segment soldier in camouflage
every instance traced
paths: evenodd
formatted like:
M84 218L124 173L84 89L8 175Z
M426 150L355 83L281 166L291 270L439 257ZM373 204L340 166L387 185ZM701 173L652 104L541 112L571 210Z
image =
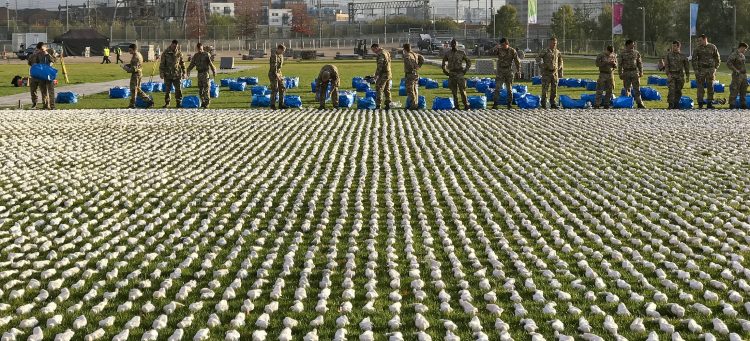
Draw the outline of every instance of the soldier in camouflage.
M708 109L713 109L713 100L714 92L713 83L715 79L716 71L721 62L719 53L717 47L713 44L708 43L707 35L703 34L698 37L698 44L693 51L692 60L692 64L695 75L697 86L697 101L700 109L706 103ZM707 92L707 101L704 103L704 92Z
M160 76L164 81L165 101L164 108L168 107L170 103L170 94L173 86L175 90L176 108L181 107L182 95L182 79L185 78L185 67L183 57L179 47L179 43L177 40L173 40L171 44L163 53L160 58L161 60L159 69L160 71Z
M689 81L689 63L686 56L685 56L680 52L681 44L679 41L673 41L671 51L665 56L665 70L668 80L669 91L668 96L669 109L680 109L679 103L682 96L682 91L685 82Z
M411 50L411 45L407 43L403 45L404 63L404 69L406 82L407 102L412 105L407 109L417 110L419 101L418 90L418 86L419 76L418 71L424 63L424 59L422 55L416 53Z
M216 76L216 70L211 60L210 54L203 49L203 45L197 42L196 47L197 52L192 56L190 64L187 70L187 74L189 78L192 69L196 68L198 72L198 82L199 94L202 102L201 105L202 108L208 108L210 104L210 84L208 71L210 70L215 80Z
M32 108L35 108L37 104L37 90L40 90L42 98L42 102L44 109L51 110L55 108L55 100L54 81L42 80L32 78L30 80L30 87L32 102ZM52 65L56 60L54 53L50 48L49 50L44 42L39 42L35 53L30 56L27 61L29 65L39 64Z
M276 110L276 101L278 97L279 109L286 109L287 107L284 103L284 98L286 89L284 81L284 77L282 73L282 69L284 60L284 53L287 48L283 45L278 45L275 51L271 54L270 61L270 66L268 76L269 76L271 92L271 109ZM332 94L332 96L337 96L337 94Z
M153 100L141 89L142 73L142 68L143 58L140 52L137 51L137 46L134 44L130 44L128 50L131 55L130 63L128 64L131 75L130 84L130 90L131 94L130 101L128 108L135 108L136 97L139 97L147 103L147 108L151 108L154 104Z
M377 55L377 68L374 76L375 80L376 97L375 100L377 109L381 108L381 101L384 101L384 107L387 111L390 108L391 98L392 73L391 68L391 56L389 52L381 48L378 43L376 43L371 45L371 51Z
M503 85L507 91L507 108L510 109L513 102L513 98L512 87L514 79L514 74L520 73L520 59L517 50L509 46L508 38L502 38L499 45L492 51L492 54L497 57L496 78L496 84L494 92L494 100L493 109L498 109L500 90Z
M597 81L597 85L594 106L595 110L602 106L606 109L609 108L611 99L613 94L614 84L614 72L618 67L617 56L614 52L614 47L610 45L606 49L606 50L597 56L596 65L599 70L599 76ZM602 101L602 93L606 93L604 100Z
M331 101L334 109L338 107L338 89L340 85L340 79L339 72L336 66L328 64L323 66L316 81L317 91L317 96L319 103L319 110L325 109L325 105L329 84L331 87Z
M553 37L549 41L549 48L544 50L538 54L536 61L541 70L542 76L542 83L541 104L542 108L547 108L547 96L549 91L549 98L550 108L557 109L558 107L555 101L557 94L558 81L563 75L563 68L564 66L561 52L557 48L557 39Z
M621 51L618 57L618 71L619 77L623 82L624 89L625 89L628 96L632 95L636 103L638 108L645 108L642 101L640 89L640 79L643 75L643 68L641 55L636 49L635 42L632 40L626 40L625 49Z
M449 77L449 87L452 93L455 105L458 110L458 93L460 93L462 102L464 106L465 110L469 110L466 92L466 82L465 75L471 67L471 62L464 51L457 50L457 41L453 38L450 43L451 48L444 56L442 62L442 69L444 74Z
M745 62L745 53L748 48L748 44L741 42L738 47L729 57L727 61L727 66L732 72L732 81L730 87L730 108L737 109L735 101L739 95L739 108L743 109L747 109L747 104L746 99L748 86Z

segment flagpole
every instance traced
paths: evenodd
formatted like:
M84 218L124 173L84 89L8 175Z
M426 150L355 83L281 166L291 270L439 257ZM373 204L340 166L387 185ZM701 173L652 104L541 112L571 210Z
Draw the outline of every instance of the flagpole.
M612 46L616 45L614 43L614 0L611 0L611 42Z

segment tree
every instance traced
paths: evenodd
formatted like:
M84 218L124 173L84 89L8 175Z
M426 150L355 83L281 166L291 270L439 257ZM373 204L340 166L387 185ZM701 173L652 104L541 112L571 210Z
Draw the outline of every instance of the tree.
M292 10L291 31L302 34L304 36L309 36L313 35L313 27L315 26L313 20L308 13L306 4L290 4L286 6L289 6Z
M231 39L234 38L229 35L233 33L236 24L236 20L232 17L215 13L211 15L208 21L207 27L208 33L208 37L215 39Z
M578 31L578 24L573 8L569 5L563 5L553 14L551 27L554 37L569 39L574 37L574 34L570 36L570 33Z
M641 46L647 43L653 47L654 42L659 42L671 40L683 36L674 28L675 18L681 15L681 11L679 1L671 0L623 0L623 16L622 20L623 28L623 34L622 38L639 41L643 39L643 16L644 12L638 7L644 7L646 15L646 42L641 42ZM684 21L688 20L687 11Z
M434 21L433 24L434 29L440 31L455 31L460 29L460 28L457 22L450 18L439 18Z
M609 5L605 5L598 17L597 22L597 29L594 33L596 35L592 38L599 40L611 40L612 18L612 7Z
M505 5L501 7L493 17L490 23L486 28L487 32L496 36L514 37L519 36L522 31L522 28L517 18L517 11L515 7L511 5Z

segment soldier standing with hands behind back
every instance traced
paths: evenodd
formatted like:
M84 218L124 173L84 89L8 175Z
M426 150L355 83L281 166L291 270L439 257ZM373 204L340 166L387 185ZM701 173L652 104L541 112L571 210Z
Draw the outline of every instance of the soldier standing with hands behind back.
M449 77L449 87L452 93L453 98L457 109L458 107L458 93L460 92L463 105L464 105L465 110L469 110L466 92L466 84L465 75L471 67L471 62L464 51L457 50L457 41L453 38L450 43L451 48L444 56L442 63L442 69L444 74Z
M174 86L175 91L176 107L180 109L182 98L182 79L185 78L185 67L183 57L181 52L179 49L179 43L177 40L173 40L171 45L165 50L161 57L160 68L160 77L164 80L165 102L163 108L167 108L170 103L170 95L172 86Z
M665 58L665 69L668 80L669 91L668 96L669 109L679 109L681 105L679 105L682 95L682 90L686 81L689 81L689 64L687 58L680 52L681 44L679 41L673 41L671 50Z
M196 48L197 52L192 56L190 64L187 70L188 77L190 77L191 70L195 67L198 72L198 83L199 93L202 102L201 105L202 108L208 108L210 104L210 85L208 71L210 70L215 80L216 74L216 70L211 60L209 53L204 51L201 43L197 43Z
M618 57L618 71L619 77L623 82L624 89L628 95L632 95L636 103L638 108L645 108L642 101L640 89L640 79L643 75L643 68L641 55L636 49L635 42L632 40L627 40L625 46Z
M513 102L512 86L514 79L514 69L516 74L520 72L520 59L517 50L509 46L508 38L502 38L499 45L493 50L493 54L497 57L496 80L496 86L494 92L494 100L493 109L498 109L499 101L500 88L504 85L507 92L507 108L510 109ZM515 69L512 68L515 63Z
M739 108L743 109L747 109L747 104L746 99L748 86L745 62L745 56L744 54L748 48L748 44L741 42L738 47L729 57L727 61L727 66L732 72L732 81L730 87L730 109L737 109L735 102L739 94Z
M552 109L557 109L558 107L555 101L557 95L558 81L560 77L563 77L563 61L561 52L557 48L557 39L553 37L549 39L549 48L539 53L535 61L540 65L542 76L542 83L541 104L542 108L547 108L547 95L549 91L550 107Z
M713 44L708 43L707 36L703 34L698 37L698 44L693 51L692 60L692 65L694 70L697 86L697 100L700 110L705 103L708 109L713 109L713 100L714 92L713 83L715 79L715 74L717 69L721 62L719 53L717 47ZM706 102L704 102L704 91L708 93Z
M614 53L614 47L610 45L611 46L607 46L606 50L599 55L596 60L596 65L599 70L599 76L597 81L597 85L595 99L594 108L597 109L602 105L605 109L609 109L611 99L613 94L614 84L614 70L618 69L617 57ZM602 93L606 93L603 103L602 102Z
M378 43L376 43L371 45L371 49L377 56L377 68L375 74L375 80L376 96L375 100L376 104L376 109L381 109L381 100L384 100L384 109L390 109L391 97L391 82L392 78L391 63L391 56L389 52L381 48Z

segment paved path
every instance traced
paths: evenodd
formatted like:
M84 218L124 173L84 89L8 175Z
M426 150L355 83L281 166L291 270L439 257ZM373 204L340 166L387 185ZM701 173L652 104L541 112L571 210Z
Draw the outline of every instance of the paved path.
M129 78L123 79L106 82L69 85L63 85L55 88L56 93L67 91L74 92L80 95L86 96L104 92L113 87L129 87ZM0 97L0 107L17 107L19 102L23 105L31 105L30 93L28 91L18 94ZM230 74L258 67L254 65L243 65L241 66L237 66L233 69L223 69L217 70L217 74ZM159 80L158 76L154 78L156 82ZM146 76L143 81L147 81Z

